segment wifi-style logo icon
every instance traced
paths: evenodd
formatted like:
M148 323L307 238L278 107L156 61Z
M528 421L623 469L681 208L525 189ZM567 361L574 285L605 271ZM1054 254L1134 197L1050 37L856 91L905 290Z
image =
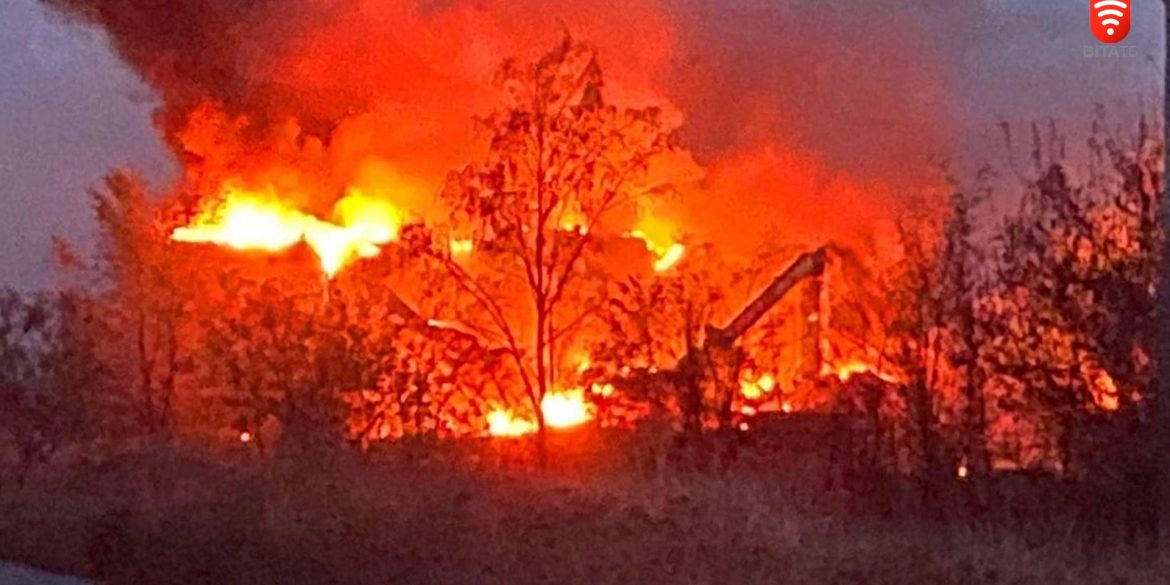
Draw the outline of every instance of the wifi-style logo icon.
M1132 0L1091 0L1091 28L1094 35L1101 42L1111 44L1119 42L1127 36L1130 30L1130 16Z

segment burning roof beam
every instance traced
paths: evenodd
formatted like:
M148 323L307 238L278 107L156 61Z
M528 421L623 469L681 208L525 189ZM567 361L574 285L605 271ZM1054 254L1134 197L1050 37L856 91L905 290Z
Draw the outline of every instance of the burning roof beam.
M813 252L803 254L758 295L725 327L721 329L709 325L707 330L708 342L727 348L756 323L797 284L807 278L820 276L824 270L827 249L823 247Z

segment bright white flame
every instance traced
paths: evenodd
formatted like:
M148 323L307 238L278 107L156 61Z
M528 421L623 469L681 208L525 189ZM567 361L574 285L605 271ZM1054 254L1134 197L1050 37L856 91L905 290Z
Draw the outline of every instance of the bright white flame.
M536 425L528 421L514 418L510 412L505 410L499 410L491 412L487 415L487 419L490 434L497 437L519 437L536 431Z
M568 428L588 422L592 418L582 392L578 391L559 393L548 393L541 402L541 409L544 415L546 426L553 428Z
M685 253L685 246L678 243L673 243L666 251L654 264L654 270L657 272L665 272L679 262Z
M775 385L775 379L770 375L764 374L757 382L757 386L765 393L769 393L774 389Z
M473 251L474 245L473 240L465 240L457 239L450 242L450 250L453 255L465 255L469 254Z

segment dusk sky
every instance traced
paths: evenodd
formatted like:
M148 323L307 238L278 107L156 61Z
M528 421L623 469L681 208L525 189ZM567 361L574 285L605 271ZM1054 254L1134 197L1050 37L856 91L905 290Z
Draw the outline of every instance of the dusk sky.
M112 55L101 32L68 25L33 0L5 0L0 5L0 148L0 200L6 210L0 218L0 284L33 289L53 282L48 243L53 235L63 235L84 244L92 223L85 191L113 167L124 166L143 171L152 181L163 182L175 171L149 119L156 102L148 89ZM1137 47L1137 58L1085 59L1082 47L1097 44L1089 30L1087 0L982 0L959 7L927 8L924 17L933 19L957 84L945 99L959 132L952 152L938 154L971 164L1003 156L996 124L1003 120L1020 123L1053 115L1073 138L1082 133L1095 103L1107 105L1112 113L1154 112L1160 102L1163 39L1161 2L1142 0L1134 7L1133 28L1123 45ZM914 55L890 55L889 60L914 60Z

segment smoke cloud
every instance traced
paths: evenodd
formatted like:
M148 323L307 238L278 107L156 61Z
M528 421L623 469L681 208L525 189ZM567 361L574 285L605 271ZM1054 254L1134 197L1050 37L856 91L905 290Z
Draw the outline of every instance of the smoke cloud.
M950 133L946 108L948 83L925 16L905 2L851 2L716 0L197 0L41 0L66 14L105 30L115 51L162 97L156 122L174 153L190 169L217 165L232 170L273 174L308 205L347 184L393 185L388 196L423 207L445 172L475 158L470 118L495 104L490 82L497 63L510 56L534 57L557 41L564 29L598 47L607 77L607 100L628 105L662 104L681 114L683 138L703 167L702 178L684 186L684 198L668 212L696 236L745 250L768 228L794 241L842 237L868 227L898 190L922 187L931 155L942 155ZM201 105L209 101L223 105L226 117ZM247 126L231 126L234 116L247 117Z

